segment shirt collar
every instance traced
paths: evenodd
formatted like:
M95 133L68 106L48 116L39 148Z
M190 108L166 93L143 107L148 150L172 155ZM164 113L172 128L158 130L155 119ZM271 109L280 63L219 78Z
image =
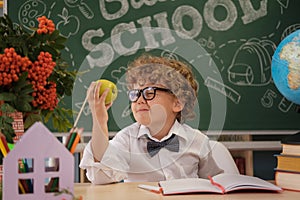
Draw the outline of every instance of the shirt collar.
M176 120L172 127L171 128L168 134L159 141L162 141L163 141L171 137L172 134L178 135L180 137L187 139L187 137L185 131L183 129L183 125L181 124ZM151 139L155 141L158 141L157 139L152 137L150 133L148 128L146 126L142 125L140 125L140 126L137 137L138 139L141 138L145 138L149 137Z

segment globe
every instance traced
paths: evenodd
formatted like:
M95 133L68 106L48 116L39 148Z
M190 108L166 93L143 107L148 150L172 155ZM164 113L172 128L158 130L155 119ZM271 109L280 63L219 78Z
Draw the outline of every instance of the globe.
M276 86L279 91L285 98L294 103L300 105L300 29L287 36L282 40L278 46L275 51L272 59L271 70L273 80Z

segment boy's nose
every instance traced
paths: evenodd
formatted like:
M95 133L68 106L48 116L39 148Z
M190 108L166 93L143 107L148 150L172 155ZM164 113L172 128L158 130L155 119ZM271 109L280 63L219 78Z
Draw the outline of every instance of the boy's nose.
M142 93L138 98L136 102L139 103L145 103L148 101L143 97Z

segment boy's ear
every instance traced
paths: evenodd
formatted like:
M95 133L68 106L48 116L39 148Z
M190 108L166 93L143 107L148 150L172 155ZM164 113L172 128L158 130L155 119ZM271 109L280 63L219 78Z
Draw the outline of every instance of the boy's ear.
M184 104L178 99L176 99L174 103L173 110L175 112L179 112L183 110L184 106Z

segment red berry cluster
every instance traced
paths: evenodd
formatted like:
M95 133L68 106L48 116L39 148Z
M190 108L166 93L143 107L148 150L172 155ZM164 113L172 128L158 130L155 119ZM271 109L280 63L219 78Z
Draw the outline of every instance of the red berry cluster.
M0 54L0 86L4 85L2 86L8 85L19 80L19 77L21 73L28 70L28 68L32 63L29 59L28 57L23 57L19 55L16 53L14 48L5 48L4 50L4 54Z
M55 29L55 25L52 20L48 19L46 16L42 16L38 18L37 19L39 23L37 31L38 34L51 34Z
M32 65L28 71L28 77L31 81L32 86L33 84L33 88L36 92L36 90L42 90L47 83L47 79L51 74L56 64L52 59L52 55L50 53L46 52L40 52L39 57L38 55L37 59Z
M58 102L56 90L56 85L54 82L50 82L41 90L39 90L33 93L34 99L31 104L35 107L39 107L46 110L47 109L52 110L57 106Z
M50 75L51 75L56 64L52 59L52 55L50 53L46 52L40 52L40 53L37 59L32 65L30 69L28 71L28 77L31 82L33 86L34 91L32 95L33 95L34 99L32 103L34 107L39 107L42 109L48 109L53 110L56 106L58 102L57 99L56 88L56 84L52 82L48 82L47 80Z
M42 109L48 109L52 110L56 107L58 102L57 98L56 89L56 84L53 82L48 82L47 80L52 73L54 68L56 64L52 59L52 55L47 52L40 52L40 53L37 59L33 64L28 57L23 57L16 53L14 48L4 48L4 54L0 54L0 86L5 86L9 85L13 82L17 82L21 73L27 71L28 73L28 79L33 86L33 91L32 95L34 99L31 104L35 107L39 107Z

